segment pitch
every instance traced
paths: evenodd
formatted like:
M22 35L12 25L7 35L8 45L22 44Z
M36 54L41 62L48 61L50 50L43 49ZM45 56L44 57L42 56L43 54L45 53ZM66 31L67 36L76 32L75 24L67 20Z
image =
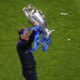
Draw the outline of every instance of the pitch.
M27 5L31 3L32 4L43 11L46 16L48 25L50 29L55 29L55 33L52 36L52 42L48 51L44 53L44 52L41 51L41 48L39 48L39 50L34 53L36 59L37 65L37 71L39 80L80 80L80 17L80 0L30 0L1 0L0 3L0 80L23 80L22 78L21 69L21 65L19 61L19 58L16 51L16 43L18 39L17 34L18 29L22 26L30 27L31 26L28 22L27 24L27 20L25 17L23 11L22 13L22 8Z

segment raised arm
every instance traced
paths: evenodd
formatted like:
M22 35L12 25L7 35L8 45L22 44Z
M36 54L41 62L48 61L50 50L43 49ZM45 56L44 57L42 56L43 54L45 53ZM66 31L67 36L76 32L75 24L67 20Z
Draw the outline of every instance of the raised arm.
M40 26L38 22L34 22L32 23L34 27L33 28L34 30L30 36L30 39L29 37L31 44L33 42L36 34L36 32L38 32L40 28Z
M36 33L36 31L32 31L31 35L29 37L29 41L32 45L33 40L34 41Z

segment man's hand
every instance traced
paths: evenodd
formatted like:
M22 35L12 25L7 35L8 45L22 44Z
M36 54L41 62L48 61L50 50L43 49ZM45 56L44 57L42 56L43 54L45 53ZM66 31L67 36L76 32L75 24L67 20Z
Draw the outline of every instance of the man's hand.
M40 24L36 21L32 23L34 26L38 26Z

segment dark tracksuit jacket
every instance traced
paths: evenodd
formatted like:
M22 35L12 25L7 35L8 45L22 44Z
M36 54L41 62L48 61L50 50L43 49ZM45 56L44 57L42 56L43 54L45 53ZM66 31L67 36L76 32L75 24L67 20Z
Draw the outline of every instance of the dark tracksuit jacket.
M21 62L23 75L24 76L26 80L37 80L36 69L36 63L33 55L31 51L30 53L30 49L32 49L32 43L33 43L36 32L37 31L33 31L31 35L30 36L28 41L26 40L24 40L20 39L17 44L17 51Z

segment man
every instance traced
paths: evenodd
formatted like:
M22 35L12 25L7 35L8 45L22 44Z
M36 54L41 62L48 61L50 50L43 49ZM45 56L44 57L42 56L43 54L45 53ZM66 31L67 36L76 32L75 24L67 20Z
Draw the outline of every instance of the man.
M22 72L25 79L26 80L39 80L37 79L36 68L36 63L33 55L31 51L30 51L32 48L32 44L34 40L36 32L37 31L33 31L30 36L29 34L26 30L25 28L21 29L19 31L19 40L17 44L17 51L21 62L22 68ZM36 26L39 24L35 22L34 25Z

